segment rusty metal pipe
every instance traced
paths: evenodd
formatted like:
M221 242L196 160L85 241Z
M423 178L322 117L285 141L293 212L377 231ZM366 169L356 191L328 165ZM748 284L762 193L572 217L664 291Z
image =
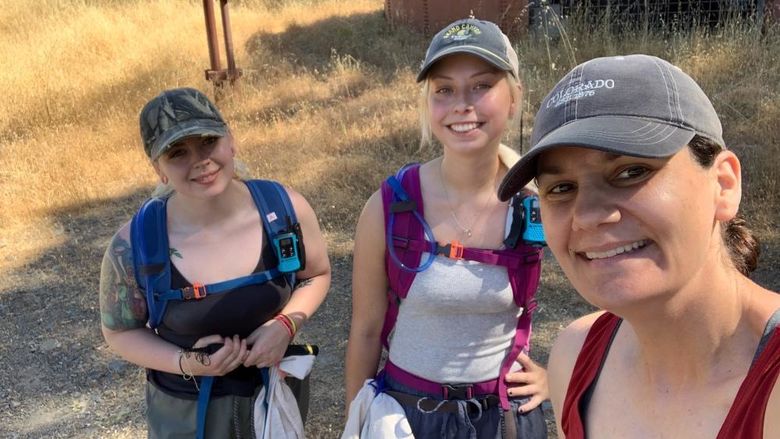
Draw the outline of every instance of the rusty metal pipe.
M224 39L228 69L228 77L231 82L235 80L239 75L236 68L233 49L232 34L230 24L228 5L228 0L220 0L221 6L221 14Z
M212 72L221 70L219 51L214 11L213 0L203 0L205 21L208 44L210 63Z

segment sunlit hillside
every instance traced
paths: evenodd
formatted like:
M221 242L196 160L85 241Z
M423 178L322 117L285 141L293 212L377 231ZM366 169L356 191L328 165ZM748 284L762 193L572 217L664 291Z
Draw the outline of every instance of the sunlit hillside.
M157 179L141 148L137 117L142 104L165 88L194 85L214 97L216 91L203 75L209 64L201 0L6 0L0 8L0 92L3 108L0 115L0 282L0 412L8 414L0 427L0 437L139 437L143 435L143 372L119 361L106 348L99 331L97 286L100 258L110 236L150 192ZM315 374L309 430L312 437L335 437L343 417L342 359L349 318L349 286L353 226L364 202L385 176L405 162L435 157L436 148L419 149L416 106L419 89L413 78L428 41L427 37L386 24L381 0L237 0L229 2L236 61L244 73L235 88L224 89L218 101L238 140L239 152L254 176L278 179L302 192L316 209L330 246L335 278L330 297L303 335L324 347ZM586 28L583 22L571 19L515 39L527 90L521 129L519 122L506 142L518 148L527 142L537 105L549 88L575 64L599 55L644 52L670 59L696 78L712 99L724 122L726 142L742 157L747 184L743 211L764 242L765 261L755 278L769 287L780 290L780 276L771 269L780 262L780 159L780 29L737 23L685 33L611 32L601 25ZM543 281L535 337L536 354L543 362L555 331L588 308L576 298L550 258Z

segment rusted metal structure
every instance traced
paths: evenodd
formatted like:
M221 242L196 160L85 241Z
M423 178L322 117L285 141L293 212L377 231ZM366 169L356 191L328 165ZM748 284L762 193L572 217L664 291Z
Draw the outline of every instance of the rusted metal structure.
M241 76L242 71L236 67L233 49L232 37L228 6L228 0L219 0L223 33L227 64L227 69L222 69L220 55L214 8L214 0L203 0L204 13L210 61L210 68L205 71L206 79L213 82L218 88L222 87L226 81L231 85Z
M524 33L527 29L529 20L528 7L528 0L385 0L385 15L391 26L402 25L407 25L429 36L455 20L472 16L494 22L507 34L516 35Z

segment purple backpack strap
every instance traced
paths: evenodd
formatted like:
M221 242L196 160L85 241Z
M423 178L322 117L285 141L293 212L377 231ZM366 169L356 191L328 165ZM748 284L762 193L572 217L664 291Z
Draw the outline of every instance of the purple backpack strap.
M529 350L529 343L531 336L531 327L532 315L536 307L536 302L534 297L538 287L541 271L542 249L522 244L518 244L515 252L527 254L523 258L523 263L516 269L508 269L509 282L512 288L516 305L523 308L522 314L518 320L512 348L500 369L498 384L498 394L502 409L509 410L509 402L507 392L507 385L504 378L515 361L520 352Z
M534 298L540 278L542 253L540 248L518 243L515 248L496 251L486 251L478 249L461 249L466 253L467 259L506 267L516 306L523 308L522 316L518 319L513 345L508 356L502 364L499 376L497 393L503 410L509 410L507 387L504 377L521 351L527 351L529 347L532 315L536 305ZM427 244L423 224L412 215L415 210L422 216L424 210L419 175L419 164L410 164L400 169L395 177L400 183L411 203L404 205L386 180L382 183L381 190L383 204L385 228L390 226L390 214L394 215L392 234L392 243L387 241L386 246L393 245L399 259L406 267L419 267ZM387 294L388 304L381 336L385 348L389 348L389 335L395 325L401 300L405 298L417 272L402 269L391 257L386 249L385 258L389 289Z
M420 165L415 163L406 165L399 170L395 177L400 182L413 205L400 206L400 199L394 192L393 188L386 181L382 183L381 190L383 205L385 229L389 227L390 214L393 213L394 217L392 234L393 242L386 242L386 246L394 245L396 254L403 264L409 267L419 267L423 251L410 249L405 243L410 239L417 240L424 240L424 233L423 226L414 216L412 212L416 210L421 216L424 211L420 185L419 171ZM389 289L387 293L388 303L381 336L384 347L389 349L389 336L395 324L401 299L405 298L416 274L415 272L404 270L391 258L389 252L386 247L385 256L385 263Z

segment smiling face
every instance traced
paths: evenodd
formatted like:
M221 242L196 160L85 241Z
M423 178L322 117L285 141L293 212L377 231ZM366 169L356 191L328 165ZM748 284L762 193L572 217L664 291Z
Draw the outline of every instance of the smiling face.
M586 148L564 147L541 154L538 164L538 180L542 217L546 236L551 249L571 283L585 299L596 306L616 312L655 298L660 298L695 284L708 276L708 269L723 260L723 246L717 222L730 219L723 209L722 163L707 170L698 165L687 147L670 157L662 159L650 159L610 154Z
M513 93L506 72L499 70L477 57L466 54L455 54L442 59L432 68L427 80L427 101L428 119L433 135L445 146L461 152L475 151L488 145L497 146L507 126L508 121L514 115L517 105L515 97L520 93Z
M223 137L187 137L176 142L154 162L155 169L161 178L166 177L177 193L198 198L206 198L223 192L234 176L234 153L232 136L228 135Z

